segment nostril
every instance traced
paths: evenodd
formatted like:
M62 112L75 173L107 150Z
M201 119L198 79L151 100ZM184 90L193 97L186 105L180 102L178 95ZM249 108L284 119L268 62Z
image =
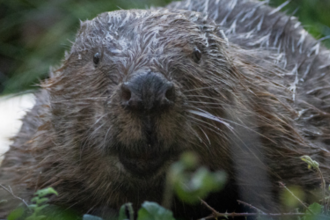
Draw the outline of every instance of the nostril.
M167 90L165 94L165 98L169 101L174 102L175 100L175 96L176 98L175 93L175 88L173 84L171 83L167 86L169 86L167 89Z
M122 101L127 102L131 99L132 94L130 88L129 88L127 83L125 83L121 85L121 97Z
M136 92L136 90L134 90L134 84L126 82L127 83L123 83L120 88L120 98L121 104L124 109L131 110L140 110L143 108L141 99L139 93Z
M125 110L130 111L137 113L141 113L148 114L153 112L157 112L170 108L174 104L176 97L176 90L174 84L166 79L162 75L155 73L149 72L144 74L140 74L131 78L127 82L123 82L120 86L118 96L121 105Z

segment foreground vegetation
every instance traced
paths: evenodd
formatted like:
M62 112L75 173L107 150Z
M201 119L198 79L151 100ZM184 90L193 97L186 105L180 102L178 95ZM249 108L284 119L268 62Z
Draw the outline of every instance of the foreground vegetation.
M210 172L207 168L198 166L198 159L196 155L188 152L182 155L181 160L173 164L170 168L167 175L166 196L163 200L162 206L154 202L145 201L139 210L134 210L131 203L126 203L120 208L119 215L110 217L111 220L133 220L137 217L137 220L175 220L172 211L166 208L171 206L172 195L176 194L183 202L191 204L195 204L200 202L210 210L210 215L202 219L225 219L239 217L246 217L251 216L257 220L274 219L283 219L281 218L296 220L323 220L330 218L329 208L328 206L330 199L330 189L326 188L322 174L319 168L319 164L308 156L303 156L301 159L306 162L309 169L312 169L321 176L321 190L324 191L324 198L322 198L320 203L314 203L308 206L303 202L300 199L297 195L301 195L301 191L294 191L282 184L284 197L283 205L295 211L287 213L267 213L254 206L243 201L237 201L250 208L254 212L238 213L220 213L210 206L203 200L208 194L222 189L226 182L226 174L220 171L214 172ZM66 209L60 208L47 204L50 195L59 195L52 187L40 190L35 193L35 197L31 200L30 204L24 202L9 214L7 220L53 220L57 219L70 220L104 220L100 217L87 214L80 216Z

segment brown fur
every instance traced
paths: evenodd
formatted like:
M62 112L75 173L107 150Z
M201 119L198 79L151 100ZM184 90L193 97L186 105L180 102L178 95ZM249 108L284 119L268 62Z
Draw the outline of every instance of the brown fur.
M145 200L161 202L166 168L185 150L198 152L202 164L213 170L225 170L229 176L228 187L220 194L222 202L210 202L217 210L235 211L235 200L240 198L261 208L272 210L279 208L279 181L300 186L310 192L319 188L321 181L316 172L307 169L307 165L298 158L303 155L308 155L319 162L327 183L329 183L330 107L330 89L329 52L323 48L316 52L311 45L318 43L309 35L302 43L306 53L290 52L290 42L299 42L300 27L294 29L296 21L285 23L288 17L278 12L271 14L271 8L247 1L239 3L232 10L241 7L241 11L249 6L258 9L256 13L264 13L261 31L274 22L273 29L257 36L255 28L259 21L249 18L244 22L252 24L253 38L241 37L250 30L233 29L229 24L236 19L229 16L220 26L222 10L227 7L215 7L220 1L209 1L214 7L204 7L201 1L173 3L168 9L120 11L102 14L90 21L83 22L75 42L60 68L53 72L48 79L41 84L41 89L36 97L37 103L24 119L24 123L13 144L5 156L0 172L2 184L11 185L18 196L27 199L38 189L51 186L58 190L59 196L52 199L52 203L75 208L83 213L109 208L118 209L124 202L131 202L137 207ZM161 112L141 114L124 109L121 103L120 86L140 73L149 71L157 72L174 85L176 98L173 106ZM136 175L123 166L120 157L134 157L138 155L150 154L167 159L156 172ZM189 213L176 202L173 208L177 215L202 217L202 213ZM254 43L269 33L269 43L272 47ZM98 52L102 55L99 65L93 64L93 55ZM195 47L201 51L201 59L197 62L193 59ZM186 4L202 13L176 10L186 8ZM206 18L205 13L211 15L218 12L218 18ZM276 37L281 30L275 29L283 27L283 31L276 43ZM148 135L157 140L150 146ZM221 1L223 6L229 2Z

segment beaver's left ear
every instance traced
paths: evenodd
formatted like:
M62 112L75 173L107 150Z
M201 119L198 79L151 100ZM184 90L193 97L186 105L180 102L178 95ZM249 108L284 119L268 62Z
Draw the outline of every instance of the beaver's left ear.
M208 54L212 55L213 53L214 57L220 56L223 56L224 53L230 53L230 49L228 48L229 44L228 38L226 36L224 31L222 31L222 27L213 20L204 14L197 12L188 11L184 11L184 16L185 14L186 18L197 25L203 35L202 37L205 42L204 43L205 46L208 47ZM223 59L228 61L227 57L223 57ZM198 51L197 54L198 56Z
M221 31L220 26L213 20L204 14L199 12L180 10L179 11L180 13L184 15L189 20L197 25L201 32L205 34L205 38L206 42L209 46L216 44L228 44L228 40L225 35L223 31Z
M182 14L189 20L194 23L198 25L201 31L205 32L210 31L214 31L214 30L217 26L217 25L214 21L204 14L199 12L182 10L178 10L178 12Z

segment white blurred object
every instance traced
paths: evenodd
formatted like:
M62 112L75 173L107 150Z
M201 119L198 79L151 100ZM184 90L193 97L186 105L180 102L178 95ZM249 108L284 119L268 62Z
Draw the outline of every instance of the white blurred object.
M21 126L22 122L21 120L27 111L32 108L35 102L33 94L26 94L18 96L6 96L0 97L0 164L3 158L2 155L8 150L9 146L12 142L10 139L12 137L18 132Z

